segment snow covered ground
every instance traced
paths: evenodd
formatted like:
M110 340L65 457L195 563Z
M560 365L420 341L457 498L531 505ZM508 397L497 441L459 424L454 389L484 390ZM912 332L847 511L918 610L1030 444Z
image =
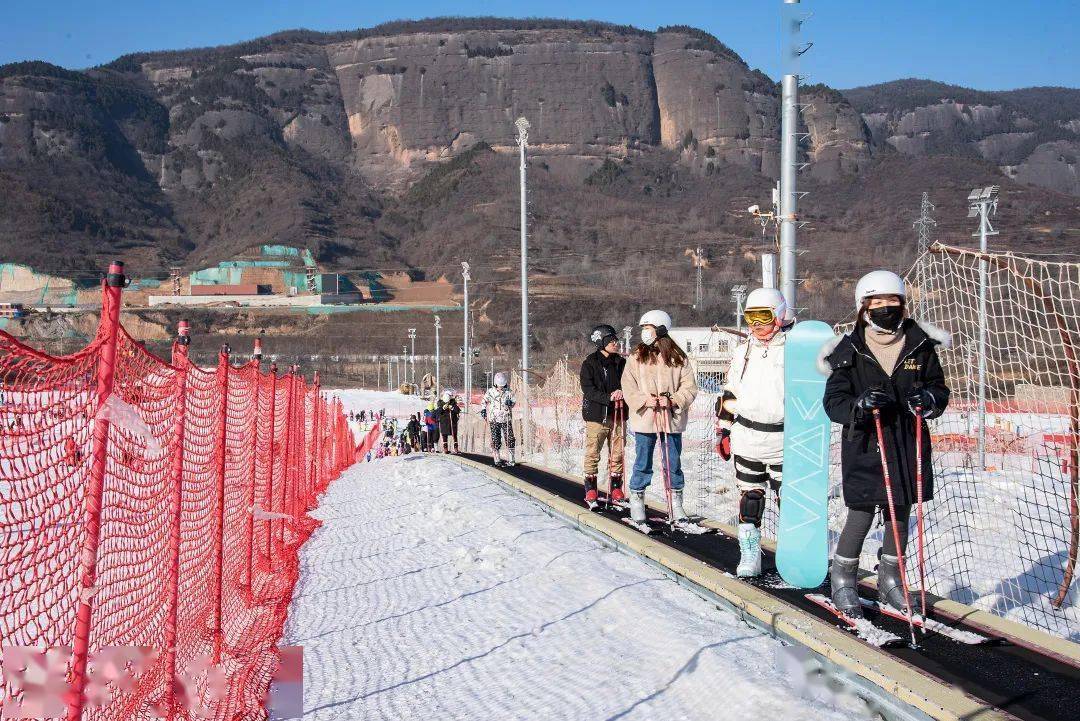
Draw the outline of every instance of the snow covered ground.
M848 719L861 715L860 700L830 693L820 682L809 684L792 651L680 587L638 559L611 550L542 511L539 506L480 473L439 457L412 455L356 465L332 484L314 514L325 522L301 551L302 574L291 606L283 644L304 647L304 719L324 721L362 719L736 719L785 718Z

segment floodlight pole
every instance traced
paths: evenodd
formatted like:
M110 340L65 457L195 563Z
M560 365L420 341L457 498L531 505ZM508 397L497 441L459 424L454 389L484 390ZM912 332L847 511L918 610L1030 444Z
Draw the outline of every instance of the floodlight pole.
M435 368L436 372L435 383L435 396L438 397L441 391L441 372L440 349L440 339L441 319L437 314L434 318L435 344Z
M528 288L527 263L527 195L526 149L530 124L524 117L519 117L515 123L518 133L517 139L519 147L520 167L520 225L521 301L521 335L522 347L521 351L522 413L522 457L527 457L530 447L529 400L528 383L529 359Z
M989 218L997 210L997 186L989 186L985 188L973 190L969 197L972 211L979 215L979 229L974 235L980 238L979 314L977 370L979 429L977 448L980 470L986 470L986 379L987 293L989 263L986 255L988 250L988 236L999 234L991 226Z
M741 324L743 313L743 304L746 294L746 287L742 285L733 287L731 296L737 305L736 318L736 331L741 330Z
M797 308L796 285L796 244L798 193L796 185L798 166L798 143L800 135L798 129L799 112L798 97L799 75L789 72L782 77L781 157L780 262L782 292L789 308ZM799 29L795 27L790 30L791 45L787 50L793 59L798 56L794 44ZM784 0L785 5L799 4L799 0Z
M629 356L631 345L631 337L632 329L629 325L623 328L624 340L624 352Z
M464 353L463 362L463 382L465 389L465 411L467 415L470 411L471 389L471 351L469 343L469 296L468 283L471 277L469 262L462 262L462 274L464 285L464 334L463 349Z
M408 336L410 340L410 357L411 383L416 384L415 370L415 341L417 332L417 328L410 328L408 331Z

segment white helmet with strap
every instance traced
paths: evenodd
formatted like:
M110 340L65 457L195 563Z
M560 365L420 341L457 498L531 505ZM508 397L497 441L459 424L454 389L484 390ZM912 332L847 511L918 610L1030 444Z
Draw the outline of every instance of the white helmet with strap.
M499 372L494 375L493 382L494 386L498 388L503 388L507 386L508 382L508 378L505 372Z
M666 331L671 329L672 324L672 320L669 314L662 310L651 310L642 315L639 321L639 326L652 325L658 329L662 328Z
M898 296L902 299L906 299L906 288L904 282L900 276L888 270L877 270L866 274L857 283L855 293L855 308L857 312L861 309L864 300L869 297L883 295L893 295Z
M785 299L780 290L773 288L757 288L750 293L747 297L744 306L744 310L759 309L768 309L773 311L774 315L778 318L785 318L788 307Z

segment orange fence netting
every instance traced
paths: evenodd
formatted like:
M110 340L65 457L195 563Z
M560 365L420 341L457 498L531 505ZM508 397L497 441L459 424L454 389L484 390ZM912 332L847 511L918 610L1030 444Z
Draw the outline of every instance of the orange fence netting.
M330 481L355 460L355 446L339 401L330 401L294 370L282 376L262 372L257 360L235 367L224 348L216 368L202 369L188 361L183 328L169 363L150 354L118 324L123 265L115 262L103 287L102 319L96 336L87 348L63 358L44 355L0 331L0 637L3 717L90 719L264 719L267 692L278 663L278 645L299 569L298 550L319 524L307 514ZM53 678L42 683L34 668Z

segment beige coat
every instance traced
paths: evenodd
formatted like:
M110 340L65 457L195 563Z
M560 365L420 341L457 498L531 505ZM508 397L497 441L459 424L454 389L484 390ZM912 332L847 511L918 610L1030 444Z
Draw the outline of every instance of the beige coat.
M689 418L689 410L699 390L689 360L681 367L666 366L661 362L645 364L638 361L635 354L631 354L627 361L622 378L622 388L629 413L629 429L637 433L656 433L652 396L670 392L674 409L669 428L663 430L672 433L681 433L685 431Z

